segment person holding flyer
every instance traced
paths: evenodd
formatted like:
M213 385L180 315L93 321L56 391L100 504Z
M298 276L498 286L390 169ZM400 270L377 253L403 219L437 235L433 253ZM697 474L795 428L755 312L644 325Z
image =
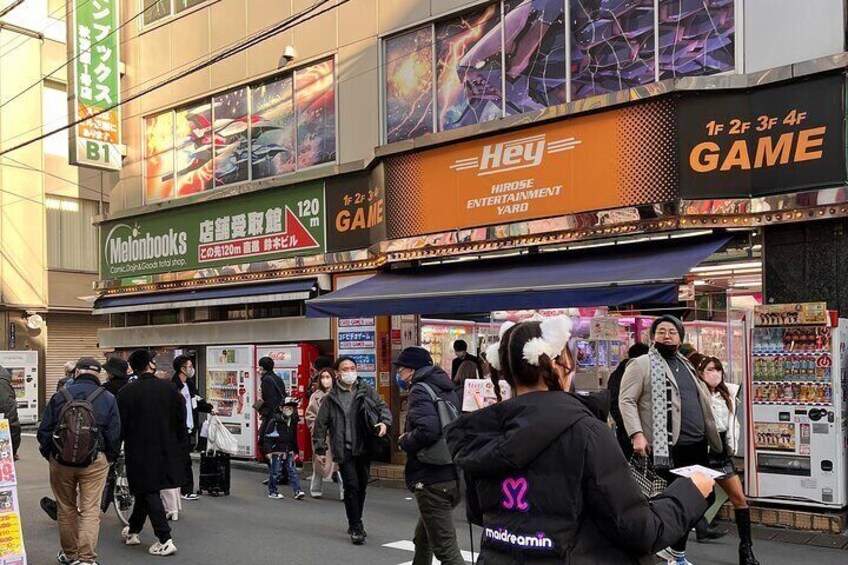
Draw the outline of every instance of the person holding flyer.
M723 474L715 480L728 495L733 505L740 539L739 565L759 565L759 561L754 557L753 550L750 511L741 480L736 471L732 458L736 454L740 439L740 426L737 414L739 385L727 383L723 365L718 358L700 355L696 353L689 358L697 368L699 377L709 389L711 396L711 407L724 448L722 452L710 451L709 467Z

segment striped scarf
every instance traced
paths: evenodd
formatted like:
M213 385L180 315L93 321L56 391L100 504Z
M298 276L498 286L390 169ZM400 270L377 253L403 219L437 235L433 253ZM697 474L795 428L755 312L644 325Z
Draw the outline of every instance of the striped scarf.
M649 350L653 425L653 463L655 469L670 469L673 465L671 447L673 443L672 408L672 385L666 376L667 368L667 363L654 346Z

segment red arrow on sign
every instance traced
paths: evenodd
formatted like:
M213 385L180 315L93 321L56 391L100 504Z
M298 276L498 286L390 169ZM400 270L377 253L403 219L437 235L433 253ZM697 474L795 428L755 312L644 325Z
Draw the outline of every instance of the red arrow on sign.
M230 259L235 259L317 248L321 246L296 215L286 205L285 212L285 231L262 236L245 238L235 240L205 244L198 247L198 262L215 262Z

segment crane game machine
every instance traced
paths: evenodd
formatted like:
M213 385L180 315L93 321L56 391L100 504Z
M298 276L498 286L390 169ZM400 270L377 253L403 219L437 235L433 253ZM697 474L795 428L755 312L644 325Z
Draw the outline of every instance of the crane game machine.
M846 441L846 407L844 394L846 378L846 337L848 322L827 311L825 303L757 306L754 312L748 391L748 425L747 490L750 497L768 501L820 507L841 508L848 504Z
M257 360L267 356L274 360L274 370L281 378L285 386L288 395L299 399L297 411L299 419L298 428L298 437L299 457L302 462L310 460L312 455L311 437L305 419L305 414L308 403L308 388L312 374L312 364L318 356L318 350L315 345L304 343L292 345L264 345L256 347L256 399L261 394L261 378ZM258 413L254 418L258 430ZM257 434L256 440L257 446L261 439ZM260 454L257 448L256 455Z

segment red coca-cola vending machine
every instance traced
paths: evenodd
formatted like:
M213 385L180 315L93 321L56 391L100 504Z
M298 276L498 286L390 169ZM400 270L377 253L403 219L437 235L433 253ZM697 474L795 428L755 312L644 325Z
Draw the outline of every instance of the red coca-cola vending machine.
M275 371L281 378L285 384L288 395L299 400L297 412L299 417L298 434L299 458L302 463L311 460L312 452L311 436L305 421L305 415L308 402L307 394L313 363L318 356L318 349L314 344L303 343L291 345L264 345L256 347L256 362L263 357L269 357L274 360ZM257 388L256 399L261 391L261 379L257 378L256 383ZM257 433L256 441L259 446L262 440ZM260 429L257 421L256 430Z

